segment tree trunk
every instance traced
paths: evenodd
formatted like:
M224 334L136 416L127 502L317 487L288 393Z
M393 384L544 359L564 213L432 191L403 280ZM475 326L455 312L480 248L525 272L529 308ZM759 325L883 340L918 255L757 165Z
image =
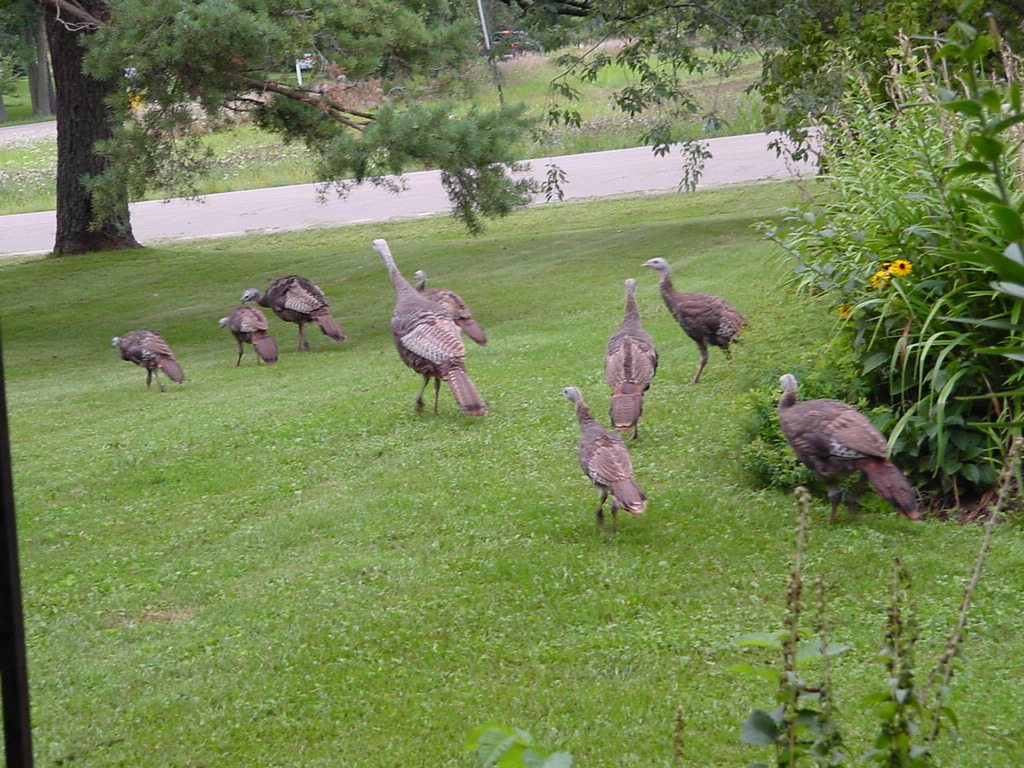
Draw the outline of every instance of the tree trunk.
M8 114L5 102L4 102L2 90L0 90L0 122L6 122L8 119Z
M27 29L25 33L26 43L32 46L35 51L35 60L29 63L27 69L32 107L34 116L52 116L55 112L55 97L48 56L45 20L42 12L39 12L39 23L33 28Z
M63 255L141 247L132 233L127 196L110 212L97 216L93 196L82 180L100 175L109 165L108 159L94 151L95 142L112 138L114 129L113 117L104 100L120 86L117 80L100 81L86 75L83 70L84 49L79 43L80 36L90 32L70 31L47 7L46 22L56 93L57 141L56 254Z

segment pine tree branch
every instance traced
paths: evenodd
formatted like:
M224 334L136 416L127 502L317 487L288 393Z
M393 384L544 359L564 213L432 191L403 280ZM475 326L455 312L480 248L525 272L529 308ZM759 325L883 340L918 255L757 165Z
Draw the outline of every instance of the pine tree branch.
M248 76L236 73L227 73L230 77L262 91L268 91L315 107L329 117L345 125L361 132L376 118L373 114L347 108L327 98L323 94L297 90L273 81L256 79ZM345 115L350 115L363 120L355 120Z
M58 22L64 25L69 31L96 30L103 26L103 21L99 18L70 0L37 0L41 5L52 9ZM62 18L63 14L79 20L79 23L73 23Z

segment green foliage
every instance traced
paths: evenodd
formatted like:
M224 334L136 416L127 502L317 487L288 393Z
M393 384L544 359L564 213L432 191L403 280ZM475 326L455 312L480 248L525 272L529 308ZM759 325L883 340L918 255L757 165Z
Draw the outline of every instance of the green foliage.
M456 214L476 234L484 217L502 216L528 199L530 183L515 178L513 149L532 124L513 108L464 113L439 103L423 105L424 93L437 103L439 95L455 92L478 58L469 31L474 28L473 15L457 4L375 0L369 3L339 3L327 0L205 0L201 2L110 0L100 28L84 38L88 46L87 73L114 85L103 106L112 122L124 126L111 141L81 151L102 153L110 162L109 170L85 186L98 218L109 216L126 197L139 198L155 186L180 194L194 194L197 178L211 166L196 132L224 124L239 113L256 112L262 125L302 139L320 156L321 178L379 179L379 168L396 175L428 165L440 168ZM308 83L293 84L290 63L302 52L315 52L317 65Z
M333 133L329 120L321 113L285 99L272 99L269 107L256 112L270 130L262 131L249 124L218 126L219 121L196 120L189 125L193 134L180 135L175 142L166 142L159 130L136 139L154 144L142 157L123 156L127 167L147 170L136 175L146 180L149 187L133 186L133 194L143 199L159 199L179 195L208 194L261 187L308 183L317 177L316 166L320 146L331 141ZM610 114L602 88L589 88L582 95L583 122L580 128L544 128L520 137L514 148L515 158L536 158L569 153L616 149L635 145L634 125L623 117ZM6 193L0 197L0 213L19 213L54 209L55 139L0 144L0 183ZM501 63L507 104L529 104L529 115L535 117L544 105L554 67L546 57L523 57ZM759 123L745 121L756 117L757 108L750 97L723 96L708 80L693 83L704 100L729 100L736 118L716 134L725 136L736 127L742 132L757 131ZM468 95L458 103L460 113L494 100L481 66L464 83ZM558 187L567 181L553 164L540 191L548 200L558 198ZM31 114L28 101L26 80L20 80L18 99L9 101L10 115ZM151 116L157 118L150 103L134 124L123 129L140 131ZM739 93L751 76L748 71L730 82L730 93ZM428 165L410 158L409 171ZM193 138L203 142L193 153L188 146ZM129 174L124 183L134 183L135 177ZM512 121L520 118L510 106ZM117 97L131 100L128 93ZM307 150L307 140L315 147ZM432 94L426 101L435 102Z
M517 728L512 728L496 723L486 723L473 728L468 735L464 747L466 751L475 751L481 762L481 768L572 768L572 755L564 751L550 753L535 745L529 733Z
M860 357L861 374L870 388L870 398L893 409L899 417L890 434L895 463L954 504L991 489L1011 437L1018 432L1021 409L1019 368L999 353L1021 347L1021 304L992 280L1020 274L1013 237L1019 233L1016 143L1006 140L1020 122L1017 83L1001 84L1002 62L995 75L971 74L999 44L984 34L972 46L942 48L943 69L934 66L935 47L905 43L896 56L886 102L873 98L863 81L856 78L837 118L821 123L827 163L826 192L791 213L784 225L768 227L765 232L796 258L795 285L806 291L826 291L845 320L843 334Z
M321 150L321 161L316 174L322 180L353 179L358 183L368 180L380 185L394 184L393 177L418 164L433 165L441 170L441 181L454 205L453 213L474 233L482 231L481 217L505 216L514 208L525 204L534 190L533 181L522 177L510 183L509 176L522 169L509 152L515 140L531 124L523 105L505 106L484 112L473 108L459 115L458 105L449 103L414 105L402 110L384 106L361 136L338 132L322 117L312 124L288 118L299 109L291 101L277 99L264 112L264 123L303 137L309 147Z
M782 373L792 373L800 381L801 399L831 398L852 404L868 416L879 429L886 429L891 422L891 414L884 409L872 408L867 401L867 390L859 375L856 356L846 345L834 342L815 346L776 364L776 368L755 379L751 388L738 399L743 415L740 463L759 485L791 490L800 485L813 485L816 481L812 473L797 459L782 433L778 423L779 377Z
M955 738L959 720L945 698L978 582L989 551L993 531L1004 510L1019 469L1020 445L1017 441L1003 469L998 497L989 514L959 610L957 620L936 663L924 684L918 680L915 650L920 638L917 613L910 597L910 572L898 556L893 560L883 648L876 658L885 668L885 686L861 698L861 704L877 723L877 731L864 753L856 757L838 720L837 691L829 659L850 650L852 646L831 642L826 619L826 595L822 577L815 579L817 603L812 632L803 627L809 495L804 487L796 490L800 511L796 534L795 561L787 586L787 605L784 631L776 635L762 633L746 635L734 642L738 647L767 649L781 656L780 669L746 662L730 667L733 672L771 682L775 687L775 708L770 711L756 709L742 722L740 740L745 744L774 747L777 768L792 768L809 763L824 768L869 763L898 768L935 768L940 764L935 753L938 734L943 726ZM821 667L818 681L808 680L811 666Z

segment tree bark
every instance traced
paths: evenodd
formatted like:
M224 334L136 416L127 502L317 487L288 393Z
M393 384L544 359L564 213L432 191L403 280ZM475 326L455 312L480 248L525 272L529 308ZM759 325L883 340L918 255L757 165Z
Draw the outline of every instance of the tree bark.
M109 165L109 160L94 150L95 142L112 138L115 126L114 119L106 103L106 97L120 85L117 79L102 81L88 76L83 69L84 49L79 42L82 35L92 33L69 22L66 26L48 6L45 13L51 61L56 89L57 156L56 236L54 254L65 255L141 247L132 233L127 197L116 205L113 211L98 216L92 194L82 181L101 174ZM98 10L105 10L98 2Z

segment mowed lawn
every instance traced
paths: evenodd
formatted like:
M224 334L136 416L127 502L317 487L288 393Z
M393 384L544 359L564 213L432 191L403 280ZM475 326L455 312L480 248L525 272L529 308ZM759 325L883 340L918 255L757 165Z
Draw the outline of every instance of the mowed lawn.
M468 729L491 719L524 728L545 746L570 750L581 768L736 766L772 759L769 750L738 744L739 723L753 707L773 708L770 685L727 671L740 660L774 661L730 644L741 633L781 629L797 509L790 493L757 488L740 466L744 392L771 389L789 367L814 358L831 339L835 315L823 300L791 294L781 283L788 267L751 226L795 201L795 189L781 184L700 193L544 206L515 213L473 239L448 218L293 234L172 244L142 251L0 262L0 314L14 465L37 764L87 766L467 767L476 764L461 748ZM850 750L864 751L875 726L860 699L885 685L881 650L892 558L898 555L912 574L920 628L919 675L925 678L953 625L982 529L938 520L911 523L877 502L829 527L825 496L816 488L806 569L827 581L832 638L854 646L833 665ZM1013 521L998 529L949 701L960 717L963 741L940 748L945 765L1015 768L1023 761L1024 539ZM599 534L593 516L598 496L576 464L577 424L561 389L578 385L599 420L608 423L602 353L623 315L623 280L635 276L640 313L662 356L631 456L650 504L644 517L620 517L618 535ZM460 291L489 335L489 347L468 346L467 368L491 411L481 420L462 415L445 389L437 417L412 408L421 379L398 360L388 327L395 296L371 239L385 236L405 276L424 268L434 285ZM296 352L297 328L270 317L282 354L277 366L257 365L251 347L237 368L235 339L216 322L236 306L243 291L290 272L309 276L326 292L350 341L338 344L311 328L311 352ZM718 292L748 316L749 325L730 362L714 349L700 386L689 386L699 356L661 303L655 273L639 266L654 255L672 262L677 289ZM144 370L121 360L109 339L137 327L164 333L186 372L187 384L146 392Z

